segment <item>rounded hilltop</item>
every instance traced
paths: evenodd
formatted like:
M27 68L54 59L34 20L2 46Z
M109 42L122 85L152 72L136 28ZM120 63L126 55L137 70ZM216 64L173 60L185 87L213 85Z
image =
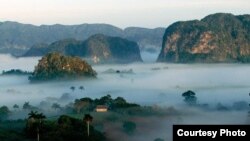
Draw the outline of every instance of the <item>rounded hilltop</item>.
M30 81L41 81L52 80L69 79L82 78L80 77L89 78L95 78L97 74L95 70L92 69L91 65L90 65L79 57L74 57L61 55L60 53L48 53L48 54L42 57L42 58L35 67L35 69L31 76L29 78Z

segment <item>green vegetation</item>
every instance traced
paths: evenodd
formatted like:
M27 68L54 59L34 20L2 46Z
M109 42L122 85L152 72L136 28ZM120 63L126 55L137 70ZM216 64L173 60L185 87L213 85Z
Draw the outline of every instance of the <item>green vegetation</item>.
M79 99L76 99L74 103L69 103L68 105L62 106L57 103L53 103L47 107L52 109L50 110L44 111L38 107L33 106L28 103L30 102L25 102L21 109L16 103L13 107L14 111L10 111L7 106L3 106L0 110L0 116L4 117L0 123L0 136L3 141L13 141L17 140L26 141L35 141L33 140L42 141L80 141L84 140L93 141L104 141L106 138L104 132L106 126L111 126L107 124L113 124L122 132L130 136L134 135L137 128L137 122L139 121L134 121L134 118L140 119L140 118L144 119L148 117L155 116L165 116L169 114L179 114L176 110L172 108L163 109L159 107L155 106L154 107L148 106L141 106L137 104L127 102L123 97L112 98L109 94L100 98L92 99L87 97ZM28 113L28 118L24 120L13 120L9 121L7 120L9 113L13 114L17 113ZM96 112L95 109L98 105L105 105L109 108L107 112ZM58 110L59 108L60 111L55 112L55 116L48 117L46 118L45 114L52 110Z
M88 128L87 124L87 123L82 120L63 115L64 116L60 116L57 122L57 123L58 124L54 123L54 126L51 127L51 123L47 123L48 126L46 130L48 131L48 129L50 133L48 133L45 136L44 140L49 141L73 141L71 140L78 141L86 140L91 141L103 141L105 140L105 136L101 133L97 131L91 126ZM88 136L88 129L90 134Z
M246 63L250 62L250 56L240 56L237 58L240 62L244 63Z
M88 61L95 63L128 63L142 61L140 54L139 46L138 46L136 42L131 41L118 37L111 37L101 34L97 34L88 38L87 40L83 41L78 41L74 39L67 39L61 40L51 43L51 44L44 47L40 47L40 43L38 47L34 46L24 55L27 56L42 56L48 54L46 53L55 52L60 53L64 55L85 57L89 59Z
M8 121L0 121L0 137L1 141L31 141L25 137L24 129L26 124L26 121L24 120L10 120L12 121L6 120Z
M184 100L185 103L191 106L193 106L197 104L197 99L195 95L196 95L194 92L189 90L189 91L184 92L182 95L185 99Z
M93 117L89 114L85 114L84 118L83 119L87 124L87 135L89 136L90 135L90 131L89 127L91 122L93 121Z
M25 102L22 107L23 109L24 110L29 111L33 110L37 110L38 108L33 106L28 103L30 102Z
M8 116L10 112L9 108L7 106L3 106L1 107L0 108L0 120L4 120L7 119Z
M80 58L78 57L74 57L64 56L58 53L50 53L46 55L39 61L39 62L31 76L29 78L31 82L51 80L66 79L75 79L80 77L95 78L97 74L88 63L84 61Z
M76 99L74 103L74 110L78 113L80 113L94 111L97 105L104 105L108 107L108 110L117 112L122 111L124 111L126 109L140 107L140 105L132 103L128 103L125 99L121 97L117 97L116 99L111 99L113 98L109 95L105 95L107 96L104 96L99 99L94 99L94 100L90 98L86 97L81 99Z
M0 40L0 53L8 53L14 55L22 55L32 46L37 49L31 51L28 55L32 56L32 54L42 54L47 52L46 48L47 44L60 40L71 38L82 40L85 40L91 36L97 34L103 34L108 36L125 38L129 40L137 42L141 47L145 47L147 45L153 46L157 48L161 46L162 39L163 33L164 35L165 28L160 28L152 29L136 27L130 27L123 29L118 28L114 26L106 24L91 24L69 25L57 25L59 24L52 25L48 25L36 26L28 24L24 24L15 22L11 22L7 21L8 22L0 22L0 31L1 35Z
M89 54L86 55L86 57L95 57L91 59L96 63L107 63L105 62L112 63L123 63L140 62L142 61L138 44L136 42L130 41L129 40L118 37L112 37L106 36L102 34L96 34L98 35L94 35L89 38L82 44L87 47L84 47L89 50Z
M124 123L123 121L123 129L127 134L131 135L135 132L136 128L136 124L133 122L129 121L125 121Z
M26 129L26 133L27 137L32 138L37 138L37 141L40 141L40 135L41 131L43 128L43 121L46 117L46 116L42 114L44 113L40 113L31 111L28 115L29 115L26 128L25 131Z
M164 141L164 139L158 138L153 141Z
M14 104L13 107L13 109L18 110L19 108L20 107L16 104Z
M59 109L61 109L61 108L60 104L56 103L53 103L51 107L56 111Z
M250 15L245 15L235 16L231 14L218 13L216 14L209 15L199 21L199 20L188 21L182 22L177 22L169 26L166 30L163 39L163 43L162 50L158 58L159 63L160 62L191 63L197 63L195 62L204 63L237 62L250 63L250 27Z
M3 70L2 75L31 75L32 73L27 71L23 71L19 69L10 69L12 70L4 71Z
M96 130L90 124L89 129L89 137L88 134L87 123L82 120L70 117L70 116L63 115L58 118L59 119L51 120L45 120L45 116L41 113L34 112L30 112L29 115L29 119L25 120L0 121L0 137L1 141L35 141L33 140L40 141L73 141L71 140L78 141L86 140L91 141L104 141L106 140L104 134Z
M75 91L75 87L73 86L71 86L70 89L74 92Z

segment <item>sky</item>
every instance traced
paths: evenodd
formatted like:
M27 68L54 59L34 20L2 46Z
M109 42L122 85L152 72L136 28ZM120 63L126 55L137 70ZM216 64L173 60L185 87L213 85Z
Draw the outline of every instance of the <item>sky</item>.
M0 21L16 21L18 22L39 25L44 24L52 25L50 24L64 24L69 25L87 23L105 23L114 25L121 28L132 26L146 27L151 28L162 27L166 27L174 22L187 20L200 19L206 16L206 15L220 12L227 13L232 13L237 15L242 14L250 14L250 7L249 0L0 0Z

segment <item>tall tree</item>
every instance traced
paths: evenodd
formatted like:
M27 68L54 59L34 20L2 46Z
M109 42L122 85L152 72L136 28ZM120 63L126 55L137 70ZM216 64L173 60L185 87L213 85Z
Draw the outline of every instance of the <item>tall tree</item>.
M56 110L61 108L60 104L56 103L53 103L51 107Z
M80 86L79 88L81 91L85 90L84 86Z
M75 91L75 87L73 86L71 86L70 89L74 92Z
M88 137L90 133L89 128L90 123L93 121L93 117L89 114L85 114L84 119L83 117L83 122L84 120L87 124L87 131Z
M42 113L38 113L37 111L33 112L35 111L31 111L28 115L29 115L28 120L29 124L28 122L28 128L30 128L34 127L36 130L37 137L37 141L40 141L40 133L42 126L42 124L43 120L47 117Z

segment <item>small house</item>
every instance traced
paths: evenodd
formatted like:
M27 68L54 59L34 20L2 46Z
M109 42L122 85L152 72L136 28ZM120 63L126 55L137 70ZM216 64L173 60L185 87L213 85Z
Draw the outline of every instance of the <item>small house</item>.
M96 108L96 112L107 112L108 111L108 107L105 105L97 105Z

